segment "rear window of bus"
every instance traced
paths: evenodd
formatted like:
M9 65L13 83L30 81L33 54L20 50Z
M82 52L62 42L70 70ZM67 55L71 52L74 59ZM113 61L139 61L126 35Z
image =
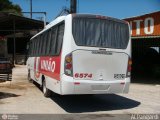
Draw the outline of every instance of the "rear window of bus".
M82 46L99 47L109 48L122 49L126 49L129 39L129 29L128 24L124 23L126 22L111 20L113 19L102 19L86 17L73 17L72 31L75 42L78 46Z

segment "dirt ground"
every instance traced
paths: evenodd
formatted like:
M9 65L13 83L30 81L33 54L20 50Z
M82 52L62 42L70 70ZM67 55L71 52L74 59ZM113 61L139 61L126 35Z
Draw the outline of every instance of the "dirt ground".
M26 66L16 66L13 70L13 80L12 82L0 83L0 114L8 113L21 114L43 114L55 114L78 113L84 113L109 114L131 114L136 113L134 114L142 113L140 114L151 113L160 113L160 85L152 84L142 84L132 83L130 87L130 91L129 94L114 94L96 95L92 95L88 96L88 95L65 96L61 96L57 95L50 98L44 98L43 94L39 88L34 84L27 81L27 70Z

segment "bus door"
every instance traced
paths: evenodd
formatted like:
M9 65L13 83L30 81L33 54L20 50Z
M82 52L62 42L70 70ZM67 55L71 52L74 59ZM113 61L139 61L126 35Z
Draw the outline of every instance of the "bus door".
M35 74L35 79L38 80L39 80L40 74L39 68L40 64L40 58L39 57L35 57L34 66L34 74L35 72L34 76Z

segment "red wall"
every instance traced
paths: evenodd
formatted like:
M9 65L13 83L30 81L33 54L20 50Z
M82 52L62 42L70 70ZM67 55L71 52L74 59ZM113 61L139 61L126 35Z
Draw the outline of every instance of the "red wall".
M156 12L140 16L129 18L123 19L129 22L131 26L132 30L132 35L133 37L138 36L160 36L160 11ZM138 29L138 24L140 25L140 29ZM153 22L153 26L152 24Z

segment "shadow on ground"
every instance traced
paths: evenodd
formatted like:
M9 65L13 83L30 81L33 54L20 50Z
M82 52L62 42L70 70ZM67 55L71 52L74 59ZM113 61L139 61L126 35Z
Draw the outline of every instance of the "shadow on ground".
M106 111L117 110L130 109L136 107L141 104L139 101L136 101L119 95L113 94L109 94L91 95L64 95L64 96L53 93L51 96L51 99L67 112L72 113L78 113L89 112ZM35 86L36 85L41 91L41 88L37 83L33 82Z
M54 96L51 97L51 99L64 109L66 111L70 113L78 113L89 112L106 111L117 110L128 109L136 107L141 104L140 103L140 102L124 97L118 95L112 94L107 94L103 95L80 95L72 96L74 95L62 96L58 95Z
M19 97L21 95L17 95L12 93L0 92L0 99L3 99L13 97Z
M145 72L147 73L137 74L139 73L133 73L131 78L131 82L134 83L146 84L150 84L155 85L156 84L160 84L160 77L158 77L154 76L149 73Z

